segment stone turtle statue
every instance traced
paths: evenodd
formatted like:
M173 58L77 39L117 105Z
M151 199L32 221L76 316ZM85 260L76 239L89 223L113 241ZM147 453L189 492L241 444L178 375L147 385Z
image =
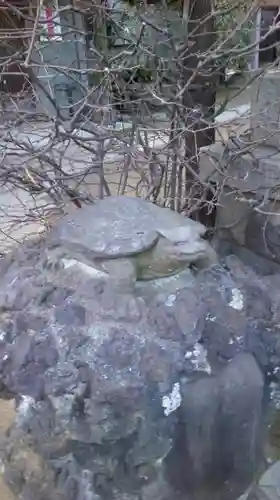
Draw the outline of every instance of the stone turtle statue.
M64 248L64 257L73 257L99 270L104 271L111 276L131 284L137 280L146 280L165 277L175 274L186 267L194 265L200 268L208 267L217 262L216 254L207 241L203 239L206 229L203 225L179 214L167 208L161 208L156 205L136 197L117 196L108 197L80 210L76 210L71 217L67 216L61 219L53 231L53 239L60 244L59 252L53 255L49 262L56 262L61 256L61 248Z
M95 259L103 258L104 245L114 254L114 240L117 249L114 264L124 272L123 260L119 258L120 242L111 235L127 235L129 246L140 240L130 236L142 231L159 241L158 228L166 234L173 249L172 230L182 231L186 242L193 242L187 231L199 242L205 228L168 211L139 201L138 219L132 216L132 201L127 200L131 213L123 212L123 204L103 217L91 219L88 214L95 213L95 206L77 212L81 227L75 237L69 238L64 221L37 241L26 242L0 262L0 398L14 397L16 407L16 419L0 446L1 470L15 497L21 500L235 500L246 491L262 463L269 376L274 376L280 383L280 345L279 338L280 310L279 277L260 278L235 258L194 272L190 267L163 278L166 270L155 273L156 279L140 280L124 295L119 288L112 286L106 274L95 272ZM68 257L73 253L80 262L85 254L93 272L82 272L78 266L64 266L42 272L43 263L55 249ZM125 217L130 221L130 233L120 231ZM113 198L96 204L101 207L116 206ZM135 276L139 279L138 256L134 246ZM98 238L94 241L94 224L97 220ZM181 236L174 245L181 246Z

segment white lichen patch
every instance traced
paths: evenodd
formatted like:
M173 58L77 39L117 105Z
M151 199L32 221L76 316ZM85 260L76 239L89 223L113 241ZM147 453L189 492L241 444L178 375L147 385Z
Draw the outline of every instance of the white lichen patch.
M229 301L229 306L237 310L242 310L244 306L244 302L243 295L239 289L235 288L233 288L232 291L232 298L230 302Z
M2 330L0 330L0 341L4 341L6 337L6 332Z
M280 393L278 384L274 382L273 381L270 385L271 395L271 399L274 403L275 406L277 410L280 410Z
M35 406L35 401L33 397L29 396L23 395L21 399L20 403L17 410L18 410L18 415L22 418L26 417L30 409Z
M177 381L173 386L171 393L168 395L163 396L162 401L162 406L164 409L164 414L165 416L169 416L169 415L180 407L182 400L181 394L180 391L180 385Z
M165 300L165 305L168 307L172 307L174 304L176 300L176 294L170 294L167 298L166 302Z
M202 371L208 374L211 374L211 367L208 361L207 356L207 351L201 344L197 343L194 346L193 350L187 351L185 355L185 359L188 359L193 366L194 371Z

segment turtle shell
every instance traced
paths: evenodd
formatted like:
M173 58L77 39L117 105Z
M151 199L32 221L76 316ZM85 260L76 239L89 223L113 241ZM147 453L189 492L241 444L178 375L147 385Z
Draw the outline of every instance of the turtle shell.
M162 208L140 198L123 196L112 196L98 201L91 205L75 211L72 215L63 217L54 228L53 234L56 240L73 251L86 253L94 258L114 258L131 256L149 249L155 244L162 231L169 230L175 227L187 227L195 231L198 237L205 233L205 226L168 209Z

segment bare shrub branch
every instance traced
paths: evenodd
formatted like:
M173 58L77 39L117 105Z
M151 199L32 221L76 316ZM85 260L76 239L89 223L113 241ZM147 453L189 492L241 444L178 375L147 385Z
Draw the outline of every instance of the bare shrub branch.
M258 42L274 38L271 48L277 47L280 25L276 18L257 42L253 35L257 2L197 0L125 0L59 2L54 9L53 4L36 0L27 4L3 1L0 12L1 59L1 147L0 172L1 208L6 227L3 231L11 233L28 224L35 228L46 225L65 211L79 208L85 203L91 203L97 198L117 194L137 195L195 217L213 212L228 176L226 162L214 164L220 180L214 184L200 174L201 148L215 142L225 144L231 134L238 138L239 150L234 155L252 153L259 145L243 134L249 126L249 115L223 121L220 115L243 96L247 104L246 89L267 70L267 66L257 73L250 72L249 63ZM225 72L239 72L237 80L227 84L223 82ZM277 57L270 66L278 66ZM4 209L4 199L9 208Z

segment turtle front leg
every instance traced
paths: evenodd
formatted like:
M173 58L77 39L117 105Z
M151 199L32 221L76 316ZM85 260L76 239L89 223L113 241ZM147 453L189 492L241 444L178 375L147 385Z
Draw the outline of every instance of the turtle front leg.
M45 259L44 259L42 264L43 270L53 273L72 267L78 268L82 273L90 277L94 278L98 278L106 276L104 272L95 267L93 263L88 259L81 254L77 254L69 249L62 246L56 246L48 251Z
M63 263L64 259L68 257L68 253L67 249L61 246L54 246L52 247L51 247L46 250L46 254L42 260L42 271L55 272L64 269L64 265Z
M137 274L136 267L135 263L133 259L121 258L116 259L108 259L100 261L98 264L99 269L107 273L115 289L119 289L123 293L131 293L134 289L135 284L137 279Z

